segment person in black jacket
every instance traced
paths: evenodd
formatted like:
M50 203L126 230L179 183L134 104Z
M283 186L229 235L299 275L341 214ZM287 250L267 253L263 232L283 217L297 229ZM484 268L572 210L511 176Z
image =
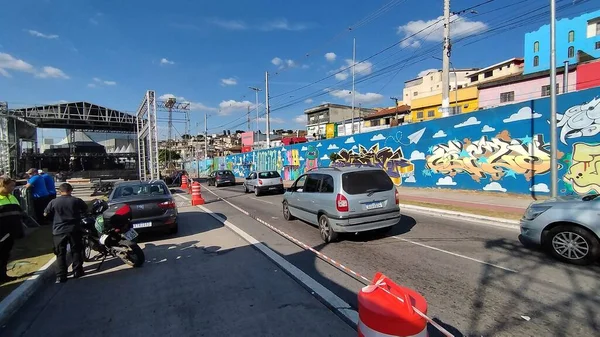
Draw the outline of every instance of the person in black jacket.
M18 199L12 193L15 187L16 182L10 178L5 176L0 176L0 283L4 283L12 281L17 277L7 276L7 265L9 261L10 253L13 247L15 238L17 238L22 225L23 210L21 208Z
M73 262L73 277L78 278L84 275L83 266L83 249L82 234L80 228L80 223L82 216L87 210L87 204L81 199L72 196L73 187L67 183L62 183L59 188L60 196L50 202L44 211L45 216L53 215L53 235L55 255L57 256L57 260L56 283L63 283L67 281L67 265L66 261L67 253L67 245L70 244Z

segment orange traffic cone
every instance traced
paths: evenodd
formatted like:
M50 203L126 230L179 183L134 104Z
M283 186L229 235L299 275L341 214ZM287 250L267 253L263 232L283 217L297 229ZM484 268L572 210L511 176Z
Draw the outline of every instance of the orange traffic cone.
M200 183L195 181L191 185L191 189L192 199L191 201L193 206L206 204L205 203L205 201L201 195L201 187Z
M182 175L181 178L181 184L180 188L184 190L185 190L189 188L188 183L188 179L186 175Z

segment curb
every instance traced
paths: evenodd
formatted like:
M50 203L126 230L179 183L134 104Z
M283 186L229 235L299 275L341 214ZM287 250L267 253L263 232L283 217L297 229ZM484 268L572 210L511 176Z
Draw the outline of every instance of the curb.
M401 209L411 210L421 212L425 212L431 215L452 218L456 219L486 222L492 225L502 227L507 227L516 229L520 229L520 222L517 220L513 220L501 218L491 217L469 213L436 209L424 207L405 204L399 204Z
M44 283L52 274L52 268L57 258L54 256L43 266L0 302L0 326L4 325L27 301Z

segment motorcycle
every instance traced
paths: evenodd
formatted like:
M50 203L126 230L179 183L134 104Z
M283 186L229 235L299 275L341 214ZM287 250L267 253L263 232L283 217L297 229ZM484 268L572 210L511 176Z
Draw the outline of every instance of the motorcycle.
M102 260L96 269L99 270L103 262L110 256L119 258L125 263L133 267L141 267L145 260L145 256L143 250L134 241L138 234L132 227L131 220L131 209L127 204L110 206L103 200L96 199L92 205L90 215L81 219L81 225L83 233L84 261L88 262ZM92 256L93 251L98 253Z

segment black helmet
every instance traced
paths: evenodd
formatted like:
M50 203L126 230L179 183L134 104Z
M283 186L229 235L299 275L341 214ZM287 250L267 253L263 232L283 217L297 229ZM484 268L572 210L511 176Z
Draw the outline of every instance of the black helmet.
M108 203L105 201L100 199L96 199L93 203L91 209L91 213L96 215L101 214L108 209Z

